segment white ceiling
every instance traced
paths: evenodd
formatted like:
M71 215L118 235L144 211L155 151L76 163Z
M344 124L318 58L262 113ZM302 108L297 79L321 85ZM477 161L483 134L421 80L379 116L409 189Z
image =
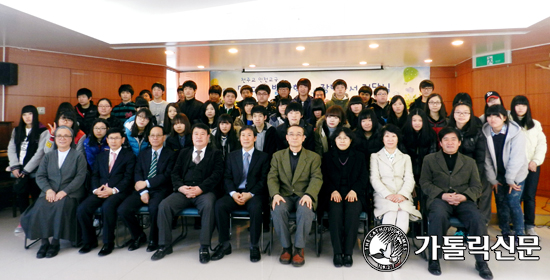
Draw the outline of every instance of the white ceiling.
M196 71L199 64L204 66L204 70L240 70L253 63L260 69L288 69L301 68L306 61L312 67L330 68L335 67L359 67L359 61L367 61L369 65L400 66L414 66L425 65L424 60L430 58L433 66L455 65L471 57L480 49L490 49L496 46L515 49L550 43L550 1L525 0L512 5L499 1L455 1L452 5L445 1L355 1L347 0L331 1L261 0L257 1L229 0L174 1L166 0L102 0L88 1L58 0L42 1L0 0L0 32L6 46L36 49L164 65L180 71ZM464 40L464 45L457 47L450 43L457 39ZM236 54L229 53L228 49L233 47L239 50ZM368 48L372 42L381 46L376 49ZM165 49L174 51L174 55L164 55ZM298 45L306 47L304 51L296 51Z

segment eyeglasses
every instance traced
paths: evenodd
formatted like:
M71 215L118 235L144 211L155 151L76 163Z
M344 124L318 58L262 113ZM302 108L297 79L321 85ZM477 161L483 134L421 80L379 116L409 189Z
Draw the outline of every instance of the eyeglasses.
M100 131L107 130L107 128L103 127L95 127L94 130L96 131Z
M123 138L121 137L109 137L106 139L113 141L121 140Z
M472 113L468 112L459 112L458 111L454 112L455 115L462 116L468 116Z
M150 134L152 135L149 135L149 137L154 138L159 138L165 135Z
M427 103L430 105L441 105L441 102L435 102L431 101Z
M70 135L58 135L56 136L55 137L55 138L62 139L68 139L73 137Z
M106 105L100 105L102 106L98 106L98 108L109 108L112 106Z
M305 135L300 133L296 134L291 134L293 133L289 134L286 134L290 137L301 137Z
M386 96L389 94L385 93L378 93L375 95L380 96Z

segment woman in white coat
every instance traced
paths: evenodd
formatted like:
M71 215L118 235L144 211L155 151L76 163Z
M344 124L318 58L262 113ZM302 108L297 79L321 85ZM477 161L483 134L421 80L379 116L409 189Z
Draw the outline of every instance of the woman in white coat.
M511 106L511 116L512 120L519 124L526 139L526 148L529 172L526 179L522 197L524 212L524 222L526 235L536 235L534 222L535 218L535 198L540 175L540 166L544 161L547 150L547 141L540 122L532 118L531 110L529 102L526 96L519 95L513 98Z
M370 164L370 178L374 191L374 217L378 218L382 218L382 224L394 224L406 233L408 230L409 220L417 220L422 218L421 213L413 206L412 193L415 183L411 160L409 156L401 152L398 146L402 146L402 135L400 129L396 126L392 124L387 124L382 129L380 134L383 140L384 146L379 152L371 155Z

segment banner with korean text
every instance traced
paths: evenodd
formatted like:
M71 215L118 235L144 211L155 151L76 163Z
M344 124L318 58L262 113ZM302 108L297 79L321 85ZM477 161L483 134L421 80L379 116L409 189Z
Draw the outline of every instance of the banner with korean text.
M313 95L313 90L317 87L323 87L327 93L327 99L332 98L333 90L331 85L334 80L339 79L345 80L348 86L347 91L349 97L357 95L360 87L364 85L370 86L373 90L378 86L386 86L389 90L390 97L397 94L401 95L406 99L408 104L416 96L420 94L418 87L421 81L430 78L430 67L386 67L382 70L331 71L301 72L265 72L245 73L234 71L213 71L210 73L211 81L211 85L218 84L223 88L232 87L239 91L242 86L249 85L253 88L261 84L268 84L272 90L270 100L276 96L276 85L281 80L288 80L293 86L291 94L294 98L297 94L296 82L301 78L307 78L311 81L312 87L309 95ZM238 99L242 99L239 95Z

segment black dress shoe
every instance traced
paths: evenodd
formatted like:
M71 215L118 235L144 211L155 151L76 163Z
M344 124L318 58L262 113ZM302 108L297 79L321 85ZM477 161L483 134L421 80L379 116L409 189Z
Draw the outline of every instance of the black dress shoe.
M214 252L211 257L211 260L214 261L222 259L225 255L228 255L232 253L232 250L231 245L225 249L221 244L217 246Z
M46 253L46 258L52 258L56 256L59 252L60 248L60 245L58 244L56 245L50 245Z
M480 277L484 279L493 279L493 275L491 271L488 266L487 262L483 261L481 262L476 262L475 268L479 273Z
M257 262L261 260L261 253L259 249L259 247L253 247L251 248L250 249L250 261L253 262Z
M140 248L142 244L146 242L147 238L145 234L146 233L142 233L137 239L132 241L128 247L128 251L132 251L136 250Z
M429 260L429 265L428 270L432 275L436 275L437 276L441 275L441 270L439 262L439 260Z
M350 267L354 264L353 263L352 255L346 255L348 254L344 255L343 260L343 265L346 267Z
M99 251L98 256L106 256L112 253L112 252L114 248L114 243L106 243L108 244L104 244L101 250Z
M85 243L81 249L79 251L80 254L84 254L88 253L93 249L98 247L98 244L96 243L91 244L89 243Z
M156 251L159 247L157 243L152 241L150 241L146 249L147 252L152 252Z
M210 260L210 256L209 249L207 248L201 248L199 251L199 257L200 263L205 264L209 262Z
M338 268L343 266L343 259L342 254L335 254L333 258L333 263L335 267L339 267Z
M163 258L167 255L172 253L173 251L172 246L160 246L156 252L152 255L151 260L155 261Z
M42 244L37 253L37 258L40 259L44 258L46 256L48 249L50 245L49 243L47 244Z

